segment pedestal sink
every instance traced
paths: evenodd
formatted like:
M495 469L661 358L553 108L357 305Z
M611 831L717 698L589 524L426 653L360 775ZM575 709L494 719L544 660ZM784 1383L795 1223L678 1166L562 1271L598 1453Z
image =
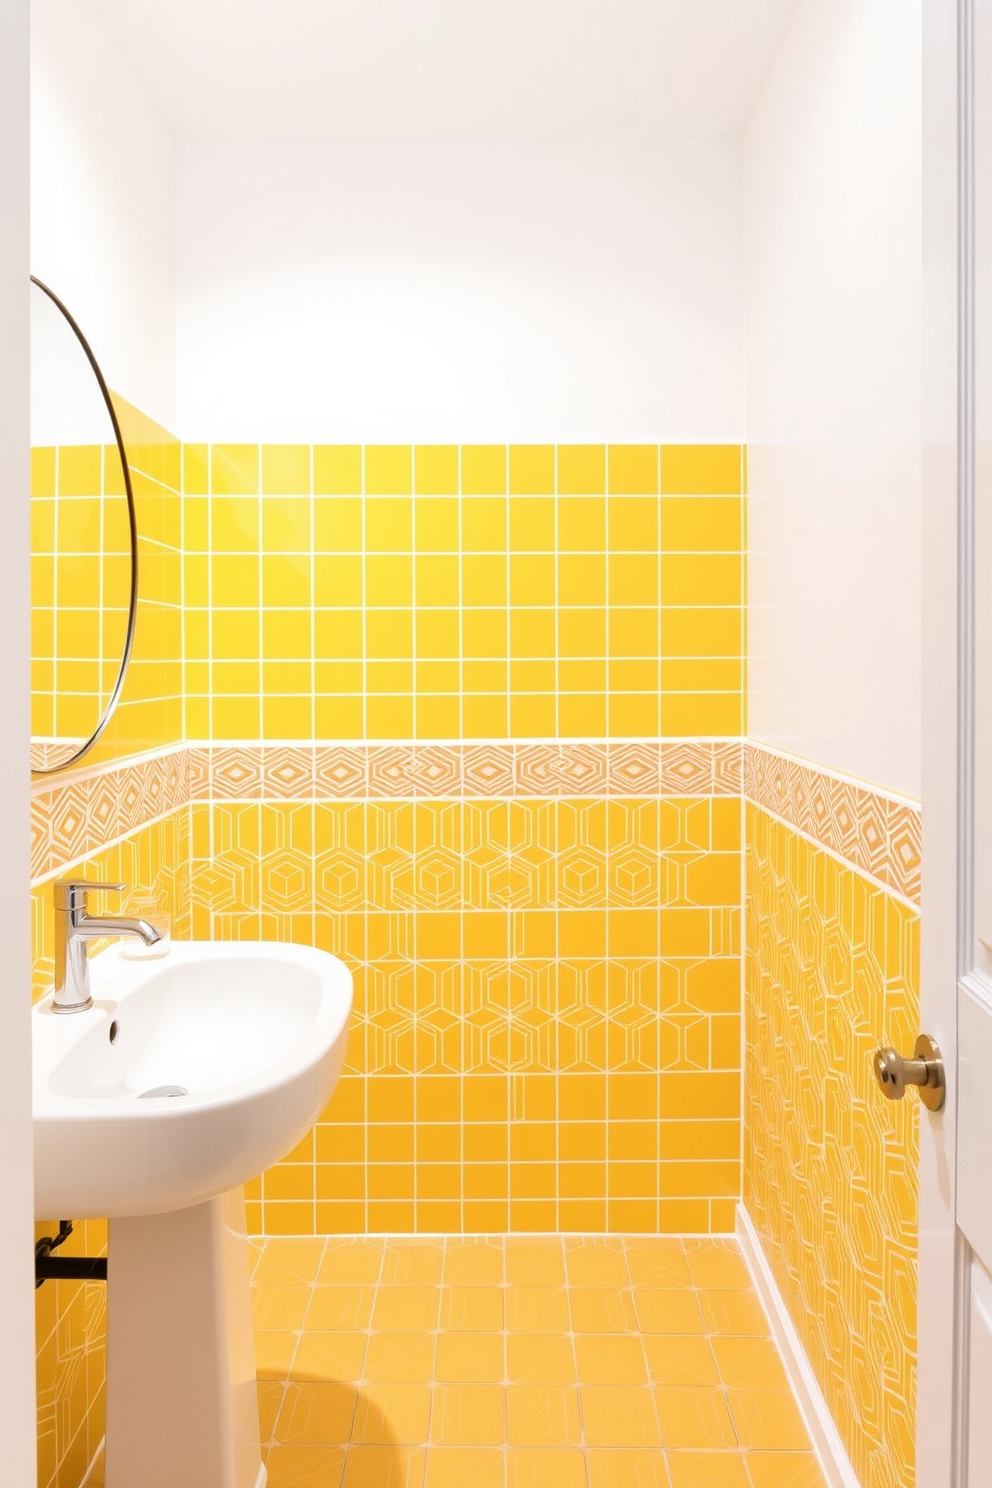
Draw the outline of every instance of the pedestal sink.
M312 948L255 942L174 944L161 960L126 960L115 945L91 960L92 1009L69 1015L54 1014L49 997L35 1007L33 1049L36 1218L108 1217L109 1224L106 1488L262 1488L243 1195L242 1184L297 1146L327 1103L343 1065L352 995L351 975L339 960Z

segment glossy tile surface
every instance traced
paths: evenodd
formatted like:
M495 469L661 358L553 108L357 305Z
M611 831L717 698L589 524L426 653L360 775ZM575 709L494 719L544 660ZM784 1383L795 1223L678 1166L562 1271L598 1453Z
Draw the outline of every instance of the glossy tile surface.
M664 1238L524 1236L437 1239L270 1239L253 1242L257 1358L264 1448L271 1488L545 1488L823 1488L823 1480L735 1241Z

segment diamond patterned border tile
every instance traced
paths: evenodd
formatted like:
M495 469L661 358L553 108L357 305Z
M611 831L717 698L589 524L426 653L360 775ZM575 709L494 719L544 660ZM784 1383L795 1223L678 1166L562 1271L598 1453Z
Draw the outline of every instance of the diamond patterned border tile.
M861 871L869 874L913 904L919 906L921 886L922 830L921 809L914 804L835 775L810 764L781 755L749 741L744 744L744 795L758 806L773 813Z

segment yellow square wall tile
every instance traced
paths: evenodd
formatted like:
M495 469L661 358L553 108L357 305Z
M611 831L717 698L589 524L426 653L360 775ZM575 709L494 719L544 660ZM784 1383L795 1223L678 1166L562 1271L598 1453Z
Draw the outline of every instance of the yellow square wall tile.
M648 495L657 495L659 488L659 451L656 445L611 445L608 449L609 490L611 494Z
M606 490L606 450L604 446L592 445L559 445L558 450L558 491L560 495L604 495Z
M412 450L408 445L370 445L365 447L365 496L408 496L412 494Z
M217 697L212 702L212 718L211 737L215 739L250 740L260 738L260 704L258 698L240 697Z
M34 446L31 451L31 498L54 497L56 490L56 451L54 447L46 447Z
M665 553L661 559L661 588L662 602L667 605L738 605L742 603L743 563L741 556L730 553Z
M311 487L311 447L307 445L263 445L261 454L262 466L262 491L264 495L292 495L309 494Z
M607 504L607 514L609 549L612 553L623 552L657 553L659 545L659 502L656 496L611 495Z
M257 498L248 496L214 495L210 503L210 541L213 552L258 552L260 536L259 519L259 503Z
M741 494L742 488L743 451L740 445L662 445L661 450L661 487L663 494L716 496Z
M258 494L260 488L259 475L259 447L255 445L239 444L216 444L211 446L211 491L214 496L230 496Z
M99 495L102 489L103 478L102 473L102 447L95 445L61 446L58 453L58 493L60 497Z
M313 489L315 495L328 496L353 496L362 494L362 447L357 445L318 445L313 447Z
M556 602L556 567L554 555L528 554L513 554L509 564L509 603L514 606L553 606Z
M418 552L457 553L460 545L460 527L459 502L456 496L423 496L419 495L414 504L415 547Z
M719 498L663 496L660 504L661 516L661 545L663 553L682 552L741 552L743 547L743 504L740 498Z
M511 445L509 451L510 493L516 495L555 495L555 447L550 445Z
M556 505L553 498L512 496L509 503L509 534L511 550L518 553L532 552L554 553L556 545Z
M361 553L364 533L363 502L360 498L344 496L334 497L319 496L314 498L314 548L317 553Z
M459 448L454 445L419 445L414 447L414 488L417 495L456 496L459 489Z
M365 561L365 602L368 607L390 606L410 606L413 602L413 561L411 556L376 553L367 557Z
M740 656L742 652L742 611L738 608L695 607L664 607L661 613L661 643L663 656L691 656L722 657Z
M417 594L418 608L425 605L441 608L458 606L460 602L460 568L458 558L452 554L422 554L417 556L414 565L414 579Z
M506 1465L507 1469L506 1488L542 1488L548 1484L554 1484L556 1488L587 1488L585 1455L582 1451L563 1448L519 1448L507 1456ZM632 1485L635 1480L627 1478L627 1486ZM644 1483L637 1488L647 1488Z
M262 496L262 548L265 553L290 552L302 554L308 557L312 549L311 528L312 505L309 496L282 495L278 496Z
M465 553L506 553L508 549L508 507L506 497L472 496L461 500L461 520L462 548Z
M461 450L461 488L463 496L486 495L504 495L507 488L507 451L504 445L462 445Z
M412 551L413 537L412 527L413 511L412 499L408 496L374 495L365 499L365 547L367 552L398 553L408 554Z

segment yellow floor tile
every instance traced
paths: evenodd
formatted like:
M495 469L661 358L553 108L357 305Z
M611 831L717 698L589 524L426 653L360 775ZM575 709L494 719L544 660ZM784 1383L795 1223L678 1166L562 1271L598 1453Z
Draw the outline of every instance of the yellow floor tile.
M654 1384L681 1387L717 1387L721 1382L721 1376L712 1352L710 1340L706 1336L688 1335L645 1335L642 1340L651 1380Z
M385 1248L381 1277L381 1282L407 1285L435 1285L440 1284L444 1258L444 1240L419 1240L412 1238L408 1240L388 1240Z
M278 1445L270 1449L266 1459L267 1476L267 1488L340 1488L345 1465L345 1447L282 1446Z
M442 1279L446 1285L456 1286L502 1285L504 1273L504 1255L502 1241L470 1238L465 1240L447 1239L445 1250Z
M752 1286L751 1278L736 1242L732 1241L686 1240L685 1251L693 1286L697 1288L751 1290Z
M746 1460L752 1488L827 1488L817 1459L813 1453L770 1452L757 1452L746 1453Z
M427 1454L424 1488L505 1488L504 1454L501 1450L467 1447L434 1447Z
M668 1449L711 1449L736 1447L738 1442L725 1397L721 1391L678 1387L656 1387L655 1395L664 1444Z
M642 1340L638 1335L598 1335L576 1336L575 1345L578 1376L583 1385L646 1385L649 1381Z
M253 1323L256 1330L267 1331L296 1331L302 1327L311 1298L311 1287L302 1285L267 1285L253 1290L252 1299Z
M506 1328L509 1332L552 1333L567 1334L570 1330L570 1318L567 1292L564 1288L508 1286L505 1293Z
M686 1451L668 1452L668 1466L673 1488L749 1488L743 1455L738 1452L729 1450L724 1452Z
M742 1445L749 1449L802 1451L810 1449L810 1441L796 1402L789 1388L774 1389L733 1389L728 1391L728 1401L735 1426Z
M282 1383L261 1381L257 1387L261 1440L265 1442L272 1439L285 1394L285 1387Z
M606 1239L598 1240L578 1240L570 1238L565 1241L564 1257L568 1284L573 1287L592 1288L627 1288L630 1283L622 1241Z
M260 1380L284 1380L288 1375L297 1351L299 1336L294 1332L256 1332L255 1339L256 1376Z
M565 1283L565 1269L562 1242L556 1237L550 1237L546 1240L511 1236L506 1238L504 1259L506 1280L509 1285L525 1287L562 1287Z
M433 1333L383 1333L372 1332L369 1336L363 1371L364 1378L371 1382L384 1383L425 1383L434 1380L436 1338Z
M379 1280L383 1261L384 1245L381 1240L373 1239L338 1240L332 1237L327 1241L327 1245L317 1276L318 1283L328 1285L373 1284Z
M306 1331L343 1331L368 1328L372 1313L374 1291L372 1287L350 1286L321 1286L314 1287L306 1321Z
M708 1333L714 1334L769 1337L769 1325L757 1297L752 1293L725 1289L700 1291L697 1295Z
M362 1388L356 1406L351 1440L356 1444L419 1446L427 1442L431 1408L431 1389L429 1385L414 1383L375 1383Z
M653 1289L636 1289L633 1295L637 1323L645 1334L701 1334L706 1331L703 1318L695 1293L679 1288Z
M342 1488L423 1488L426 1454L425 1449L390 1445L386 1446L353 1446L349 1449Z
M285 1395L275 1428L275 1436L280 1444L341 1445L349 1441L355 1416L357 1389L350 1384L321 1382L302 1384L291 1382L286 1388Z
M586 1453L589 1488L670 1488L663 1454L655 1450L592 1449Z
M728 1336L713 1336L711 1344L723 1385L744 1388L788 1388L786 1374L775 1343L770 1339Z
M502 1333L441 1332L437 1339L436 1380L445 1383L480 1383L501 1384L505 1377L504 1342Z
M506 1376L512 1383L555 1385L573 1385L578 1381L571 1339L553 1334L508 1333L506 1337Z
M293 1361L292 1378L297 1384L312 1381L352 1381L362 1377L368 1339L362 1331L330 1332L304 1331L299 1338L299 1344Z
M626 1259L631 1282L636 1287L646 1287L661 1288L691 1285L689 1269L681 1241L674 1239L654 1242L649 1245L629 1241L626 1247Z
M454 1446L501 1446L504 1441L504 1391L502 1385L486 1384L440 1384L435 1387L431 1420L431 1444Z
M478 1332L502 1329L504 1325L503 1292L502 1287L470 1286L443 1287L441 1293L440 1326L442 1330L452 1330Z
M314 1283L319 1273L325 1250L325 1240L321 1237L291 1240L271 1239L267 1241L258 1259L253 1272L254 1284L264 1286L301 1284L310 1285Z
M506 1488L588 1488L584 1455L581 1451L565 1448L515 1448L506 1453Z
M545 1447L578 1446L581 1440L581 1433L577 1390L548 1386L511 1385L506 1389L507 1439L511 1446Z
M440 1300L440 1287L421 1287L393 1285L377 1289L372 1317L372 1331L416 1332L437 1329Z
M632 1332L637 1326L634 1309L633 1294L628 1290L616 1290L604 1288L589 1289L572 1287L569 1291L572 1326L575 1333L615 1333Z
M653 1394L650 1389L630 1386L588 1386L581 1389L581 1408L586 1445L597 1447L637 1448L662 1446Z

